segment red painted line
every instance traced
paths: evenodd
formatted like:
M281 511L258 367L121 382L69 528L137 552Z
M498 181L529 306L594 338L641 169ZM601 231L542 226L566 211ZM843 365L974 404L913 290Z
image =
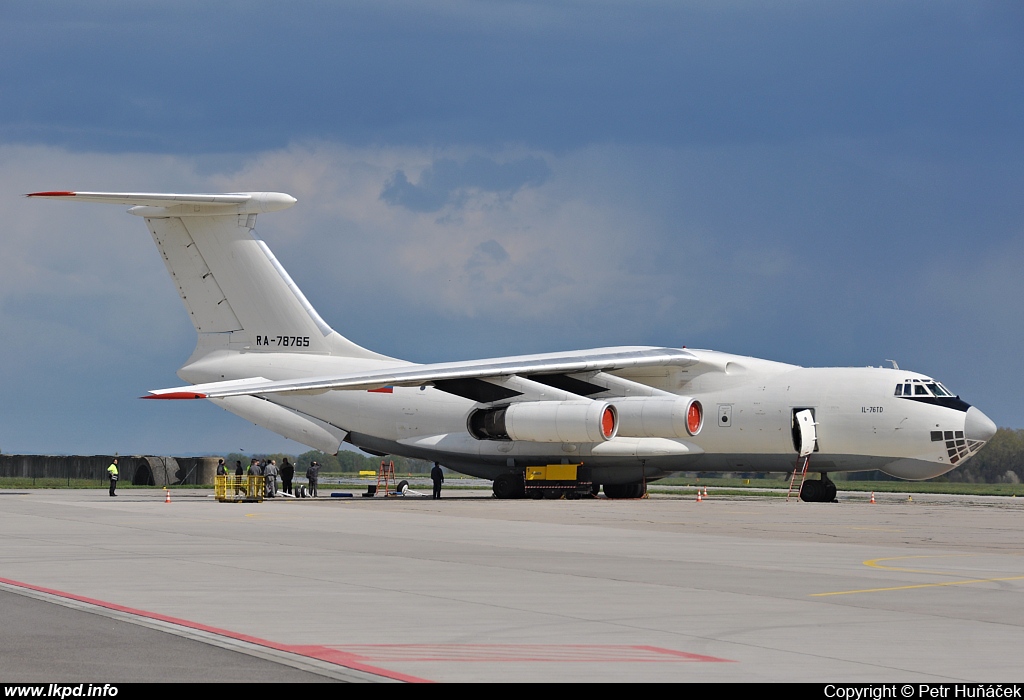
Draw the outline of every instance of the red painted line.
M76 192L66 191L48 191L44 192L39 192L26 194L27 197L61 197L76 196Z
M375 389L370 389L366 391L369 393L389 393L387 394L393 393L393 386L386 386L381 388Z
M431 681L365 664L355 655L327 647L311 645L287 645L206 625L192 621L128 607L109 602L0 577L0 582L10 585L48 594L146 618L169 623L273 649L316 659L354 670L363 671L398 681L422 683Z
M437 644L386 644L382 645L348 645L331 647L367 661L386 662L509 662L604 663L665 663L678 662L733 663L732 660L652 646L636 645L568 645L518 644L492 645Z
M692 661L711 662L727 662L732 663L736 661L715 657L695 654L657 647L639 646L638 649L647 649L657 651L657 653L673 655L678 655L686 657L686 660Z

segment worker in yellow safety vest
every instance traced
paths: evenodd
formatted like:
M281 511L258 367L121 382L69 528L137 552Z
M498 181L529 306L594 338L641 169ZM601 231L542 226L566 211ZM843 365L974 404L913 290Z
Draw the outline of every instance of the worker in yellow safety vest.
M109 496L113 497L116 496L115 490L118 478L118 459L114 458L107 470L110 482L109 491Z

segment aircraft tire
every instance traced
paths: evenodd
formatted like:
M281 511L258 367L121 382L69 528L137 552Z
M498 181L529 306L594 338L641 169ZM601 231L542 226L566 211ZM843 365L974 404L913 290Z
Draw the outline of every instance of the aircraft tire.
M610 499L616 499L629 497L626 494L626 489L629 485L624 485L604 484L603 489L606 497Z
M642 498L646 491L645 484L641 482L630 484L619 484L615 485L607 484L603 486L605 494L608 498L621 499L638 498Z
M834 483L830 481L824 484L822 490L822 502L834 502L837 494L837 489Z
M822 499L822 492L823 490L820 482L816 480L805 480L800 491L800 499L806 502L820 502Z
M493 480L492 490L495 497L501 499L508 499L522 497L522 488L517 484L515 475L507 473L501 474Z
M405 494L409 487L409 483L407 480L403 480L398 483L396 488L396 492L400 494L405 495Z

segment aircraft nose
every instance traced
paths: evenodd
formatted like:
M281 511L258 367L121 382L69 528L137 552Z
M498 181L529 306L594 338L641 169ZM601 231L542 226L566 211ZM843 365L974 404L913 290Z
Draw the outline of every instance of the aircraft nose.
M970 407L966 414L964 431L967 439L977 441L986 442L992 438L997 431L997 427L992 420L988 418L985 414L975 407Z

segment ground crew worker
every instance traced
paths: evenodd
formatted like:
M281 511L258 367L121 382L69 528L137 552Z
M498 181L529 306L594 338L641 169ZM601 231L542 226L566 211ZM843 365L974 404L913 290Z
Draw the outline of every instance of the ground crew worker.
M256 483L253 477L257 477L262 475L262 471L259 462L256 458L252 458L249 466L247 470L248 476L248 484L246 490L247 496L252 497L257 497L258 493L256 490Z
M226 465L224 459L220 457L216 469L216 477L227 477L231 471ZM229 480L225 478L216 480L224 490L223 492L226 497L227 491L229 487Z
M320 466L317 461L312 461L306 472L306 477L309 483L310 497L317 497L318 493L317 488L318 475L320 470Z
M441 491L444 480L443 472L439 464L435 462L430 474L433 482L433 499L441 499Z
M284 492L291 495L292 493L292 481L294 474L294 466L290 464L287 457L284 457L280 472L282 480L282 487Z
M277 480L278 470L275 460L269 460L264 469L264 473L266 482L265 486L266 490L266 496L272 498L276 498L277 488Z
M118 478L118 459L114 458L112 462L108 467L107 470L110 482L109 489L109 496L113 497L116 496L115 490Z

